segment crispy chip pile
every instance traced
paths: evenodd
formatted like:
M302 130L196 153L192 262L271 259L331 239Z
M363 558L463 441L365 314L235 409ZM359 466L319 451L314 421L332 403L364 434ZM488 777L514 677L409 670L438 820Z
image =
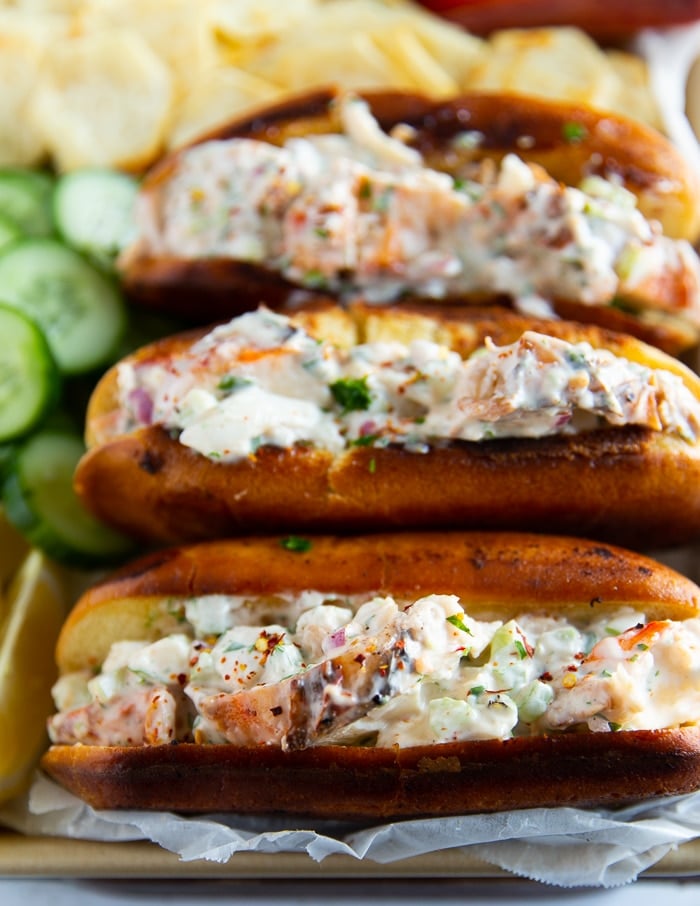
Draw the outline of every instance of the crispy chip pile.
M350 88L395 88L419 91L440 99L467 90L506 90L581 102L633 116L659 127L659 116L648 87L644 62L622 51L605 52L581 31L570 28L499 31L485 42L403 0L154 0L0 0L0 165L31 165L49 158L60 171L99 164L140 172L163 152L260 105L282 99L286 94L333 83Z

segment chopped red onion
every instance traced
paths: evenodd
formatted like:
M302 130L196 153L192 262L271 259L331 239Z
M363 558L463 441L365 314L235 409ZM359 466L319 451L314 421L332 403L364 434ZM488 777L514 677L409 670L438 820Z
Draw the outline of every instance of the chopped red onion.
M150 425L152 421L153 411L153 400L144 388L138 387L128 393L128 402L135 416L139 422L145 425Z

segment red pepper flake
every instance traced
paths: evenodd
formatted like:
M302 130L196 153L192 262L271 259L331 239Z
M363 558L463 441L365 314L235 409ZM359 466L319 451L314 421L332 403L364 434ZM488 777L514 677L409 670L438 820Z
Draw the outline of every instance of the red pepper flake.
M183 673L179 673L177 677L177 682L178 680L179 685L183 686L186 685L187 681L187 674Z
M551 673L549 671L545 671L544 673L540 675L539 679L544 682L548 682L552 681L553 677Z
M365 663L366 657L364 654L360 653L354 658L354 661L361 665Z

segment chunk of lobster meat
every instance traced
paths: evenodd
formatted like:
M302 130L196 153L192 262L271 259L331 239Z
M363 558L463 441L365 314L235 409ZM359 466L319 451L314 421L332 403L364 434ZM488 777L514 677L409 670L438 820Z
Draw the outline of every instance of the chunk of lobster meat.
M365 637L355 640L342 652L278 683L256 686L237 693L221 692L202 699L199 704L200 713L228 742L238 745L277 745L286 750L305 748L322 740L324 735L357 719L419 679L419 674L411 669L410 632L399 620L388 626L374 641Z
M54 744L73 744L78 743L108 746L157 745L169 743L177 739L180 726L178 700L166 686L133 691L104 704L94 701L89 704L53 716L49 723L49 735Z

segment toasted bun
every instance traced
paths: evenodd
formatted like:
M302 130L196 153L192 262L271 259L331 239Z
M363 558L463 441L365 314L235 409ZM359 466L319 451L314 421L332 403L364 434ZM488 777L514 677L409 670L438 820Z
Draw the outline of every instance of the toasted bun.
M615 804L632 800L687 792L700 786L700 729L690 727L674 730L576 734L439 744L401 749L323 746L285 752L275 745L249 747L187 744L146 747L52 746L42 766L54 778L95 807L302 814L324 817L363 819L455 814L537 806ZM573 538L481 533L406 533L365 538L314 537L307 552L287 551L276 538L220 541L157 553L129 565L85 594L72 611L61 634L57 654L62 673L100 665L113 641L163 634L164 605L185 596L225 593L261 598L313 589L342 595L388 593L407 601L428 593L459 594L469 614L481 619L508 619L524 612L555 614L583 620L630 606L652 619L696 617L700 608L700 588L665 565L621 549Z
M221 540L156 552L127 566L86 592L69 614L58 641L57 660L61 673L99 666L113 642L130 638L154 640L172 627L164 624L164 601L213 594L245 595L257 599L312 590L346 596L361 594L390 594L405 601L429 594L455 594L468 603L469 613L478 619L511 619L523 612L550 612L578 620L627 606L644 612L648 619L688 619L700 613L700 591L695 584L672 569L649 558L612 546L573 538L511 533L472 533L405 532L362 537L313 537L307 551L286 550L279 537Z
M487 740L400 749L376 749L327 746L284 753L274 747L203 746L192 744L138 748L78 746L54 746L43 756L42 767L52 778L97 809L126 808L189 812L288 813L321 818L367 820L479 813L533 807L621 805L628 802L692 792L700 786L700 727L678 729Z
M657 547L684 542L700 532L700 445L636 426L573 435L476 443L450 442L419 454L397 447L354 447L337 456L320 449L261 447L255 456L229 464L216 462L187 449L156 425L117 437L112 430L117 409L115 369L101 380L89 405L87 425L88 452L76 471L76 489L96 516L141 539L167 544L249 532L308 531L373 531L398 528L514 529L569 533L601 538L636 547ZM590 325L531 320L508 312L497 315L468 307L441 317L414 309L366 309L360 306L347 313L335 308L299 313L296 319L314 334L341 342L422 337L444 343L466 356L489 336L498 344L513 342L527 328L576 342L584 340L634 361L677 373L700 398L700 379L674 359L631 338L615 335ZM164 340L137 353L135 359L168 356L193 339L189 336Z
M620 184L637 196L639 208L647 218L660 221L667 236L696 240L700 232L700 181L679 152L665 137L639 122L580 106L517 95L471 94L443 102L409 93L374 92L365 95L381 127L386 131L403 122L415 131L409 143L420 150L428 167L455 174L486 159L498 161L512 151L528 162L542 166L556 181L577 186L586 175L600 175ZM285 308L314 293L293 286L276 272L259 265L216 258L202 260L152 256L135 248L124 258L122 274L127 291L136 301L175 313L200 323L229 316L254 307L263 299L270 307ZM248 137L278 145L292 137L340 131L337 90L327 89L298 96L234 122L198 140ZM660 300L658 316L553 299L554 309L564 318L574 318L629 332L674 354L697 343L698 331L690 322L669 313L678 307L676 299L689 291L682 282L670 281L656 288ZM173 169L181 150L163 160L145 179L143 191L155 190ZM462 147L452 139L467 130L481 136L477 147ZM565 137L572 123L578 128L575 142ZM478 297L455 300L479 303Z

